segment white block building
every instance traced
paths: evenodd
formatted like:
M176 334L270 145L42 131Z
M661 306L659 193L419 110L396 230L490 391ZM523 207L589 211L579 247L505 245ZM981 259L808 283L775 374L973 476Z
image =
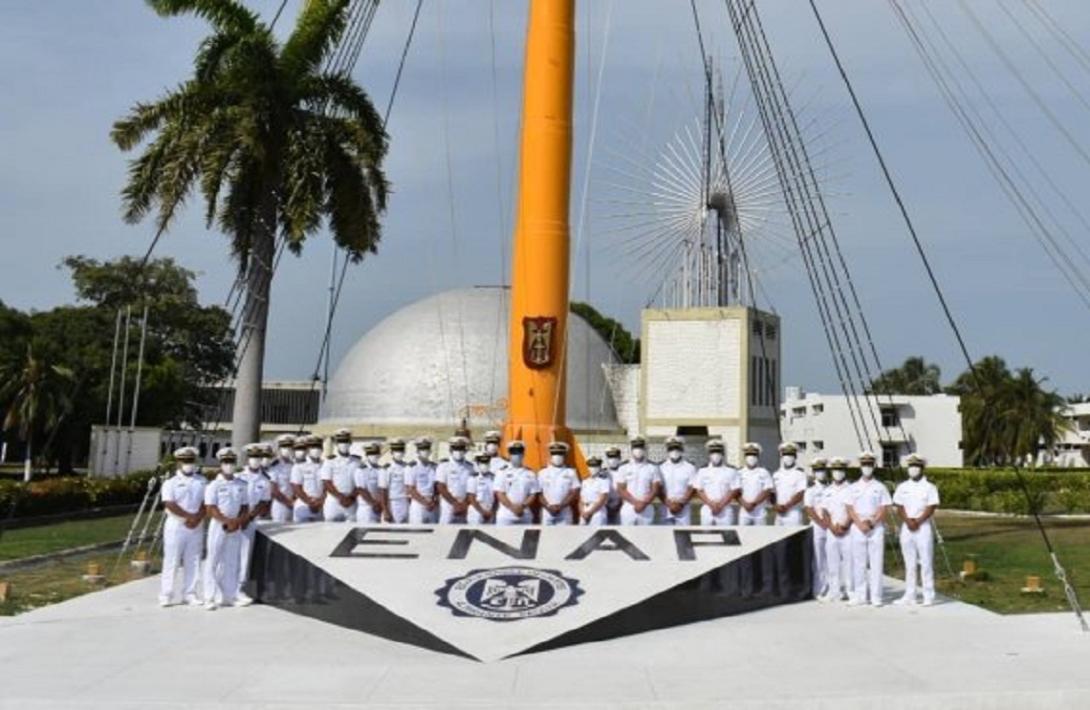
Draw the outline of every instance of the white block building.
M872 439L867 445L880 458L881 466L887 468L898 466L909 453L915 452L925 457L932 467L961 467L963 463L960 397L941 394L928 396L886 395L869 399L879 431L874 441L874 426L868 412L868 426ZM798 445L800 462L806 464L815 457L843 456L854 463L860 451L859 441L846 396L803 392L799 387L788 387L781 407L781 424L784 438Z
M1068 405L1061 410L1070 425L1052 451L1041 453L1038 464L1062 467L1090 467L1090 401Z

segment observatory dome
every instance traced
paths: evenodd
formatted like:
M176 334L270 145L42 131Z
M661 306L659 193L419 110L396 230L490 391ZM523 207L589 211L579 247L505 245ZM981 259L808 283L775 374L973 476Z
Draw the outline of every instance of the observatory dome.
M464 418L473 429L501 424L506 415L508 351L508 289L499 287L477 287L451 290L419 300L394 312L362 336L342 360L330 381L320 425L388 430L452 428ZM568 322L567 425L575 431L619 429L609 386L601 365L616 362L607 342L581 318L570 313Z

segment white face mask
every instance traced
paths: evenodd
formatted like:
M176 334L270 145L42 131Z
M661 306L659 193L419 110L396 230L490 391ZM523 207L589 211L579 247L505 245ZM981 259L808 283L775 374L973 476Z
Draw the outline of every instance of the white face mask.
M642 461L646 454L645 448L636 447L631 450L632 458L637 461Z
M479 474L484 474L489 472L490 468L488 463L478 462L476 465L476 472Z
M510 462L513 467L521 467L524 459L524 454L520 452L518 453L510 453Z
M261 459L257 457L251 457L247 459L247 464L250 469L255 470L259 469L261 465Z
M872 477L874 473L874 466L861 466L861 472L863 477L868 479Z
M607 457L607 464L610 469L615 469L619 468L621 461L620 457Z
M222 473L227 476L231 476L234 474L236 466L232 463L223 463L220 467Z
M844 470L840 469L834 469L832 472L832 476L835 481L840 482L844 480L846 474Z
M292 449L287 447L283 447L279 449L279 457L284 460L289 460L292 456Z
M264 467L268 468L272 463L272 459L266 456L261 458L261 465Z
M668 456L671 461L676 462L680 460L682 456L682 450L673 449L668 452Z
M709 455L709 459L712 465L716 466L720 466L723 462L724 458L724 454L719 452L713 452Z
M562 467L565 462L565 457L559 454L555 454L550 457L551 464L556 467Z
M431 453L429 449L416 449L417 458L422 461L429 461Z
M608 475L608 472L603 470L600 466L589 466L588 471L589 475L593 477L603 477Z
M796 462L796 457L793 455L786 455L782 457L782 463L783 467L789 469L794 467Z
M303 462L306 458L306 451L302 449L294 450L294 457L297 462Z
M348 455L350 448L350 443L339 443L336 445L336 449L339 454L343 456Z
M745 458L745 463L748 467L752 468L757 466L759 460L757 456L753 455L746 455Z
M465 458L466 452L463 450L456 450L451 450L451 458L455 461L462 462Z
M197 468L196 464L192 463L185 463L181 465L181 471L186 475L191 475L196 472Z
M319 460L322 454L322 448L313 447L308 449L307 453L310 458L314 460Z
M494 456L498 454L499 448L497 444L493 443L488 443L485 448L485 452L489 454L490 456Z
M378 465L379 459L379 455L371 454L366 457L369 464L373 466Z
M908 466L908 475L913 479L918 479L922 474L922 468L918 466Z
M825 482L826 478L826 471L823 469L818 469L814 471L814 477L816 481L821 483Z
M391 452L392 457L395 461L399 462L403 461L404 457L404 451L396 450Z

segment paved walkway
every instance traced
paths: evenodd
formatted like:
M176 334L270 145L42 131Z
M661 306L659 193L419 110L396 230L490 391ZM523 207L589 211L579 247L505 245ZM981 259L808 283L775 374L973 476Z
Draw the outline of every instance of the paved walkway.
M135 582L0 621L0 708L244 708L461 707L600 707L771 708L819 710L954 708L961 710L1090 707L1090 639L1068 614L1004 617L967 605L950 601L929 609L853 608L808 603L485 664L390 642L262 606L211 612L185 607L157 608L155 579Z

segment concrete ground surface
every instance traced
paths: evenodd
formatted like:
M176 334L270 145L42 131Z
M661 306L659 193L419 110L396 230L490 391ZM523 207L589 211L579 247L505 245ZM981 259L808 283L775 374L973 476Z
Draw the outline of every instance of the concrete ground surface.
M484 664L387 641L264 606L208 612L198 608L156 606L157 580L148 578L0 621L0 708L300 708L410 707L719 708L905 709L1090 708L1090 634L1082 634L1070 613L1005 617L950 600L930 608L855 608L811 602Z

